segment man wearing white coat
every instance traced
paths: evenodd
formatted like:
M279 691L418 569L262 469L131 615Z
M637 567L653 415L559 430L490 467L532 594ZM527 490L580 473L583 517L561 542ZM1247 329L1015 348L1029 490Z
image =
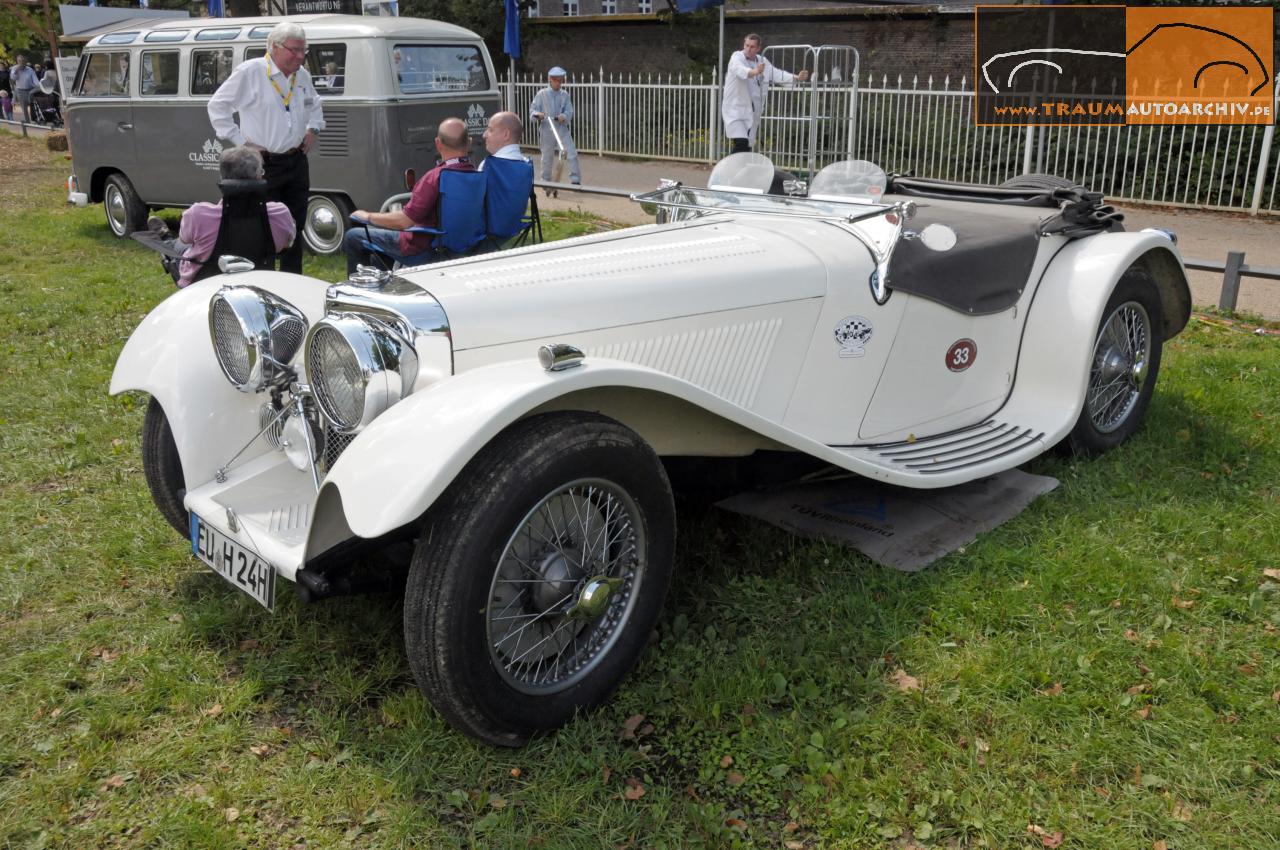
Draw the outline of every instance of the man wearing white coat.
M742 50L733 53L726 70L722 107L722 113L727 137L732 143L731 153L747 152L754 147L766 94L771 83L787 84L797 80L803 82L809 78L809 70L802 70L795 74L777 68L760 55L763 40L755 33L745 36Z

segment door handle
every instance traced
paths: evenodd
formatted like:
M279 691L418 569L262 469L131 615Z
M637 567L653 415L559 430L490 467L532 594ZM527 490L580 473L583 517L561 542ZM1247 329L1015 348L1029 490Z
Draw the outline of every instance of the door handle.
M118 122L117 127L118 131L122 132L131 131L133 128L133 124L130 122Z

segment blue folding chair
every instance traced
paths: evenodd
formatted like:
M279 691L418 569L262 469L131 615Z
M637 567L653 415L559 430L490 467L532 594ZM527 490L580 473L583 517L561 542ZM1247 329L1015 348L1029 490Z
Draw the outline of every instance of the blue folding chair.
M532 163L527 160L504 159L491 156L485 160L483 172L486 178L485 211L488 238L494 247L502 247L514 238L513 247L521 246L532 237L538 242L542 241L542 231L534 187L534 172Z
M433 237L430 249L422 254L400 259L387 254L367 239L362 240L362 246L366 252L390 270L398 261L408 265L457 258L472 252L486 237L484 199L486 182L484 173L448 169L440 173L437 227L417 225L407 228L404 232L429 234ZM410 192L390 197L383 205L382 211L388 211L398 204L403 205L410 197ZM362 219L352 219L356 226L367 225Z

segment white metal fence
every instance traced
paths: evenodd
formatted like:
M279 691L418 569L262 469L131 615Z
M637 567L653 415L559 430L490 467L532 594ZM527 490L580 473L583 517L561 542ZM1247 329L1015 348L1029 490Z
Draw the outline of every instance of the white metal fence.
M979 127L972 122L973 92L966 77L943 79L864 74L859 85L829 79L816 81L818 114L842 119L824 122L818 148L832 156L843 155L874 161L887 171L940 179L997 184L1027 171L1050 173L1081 182L1115 200L1280 214L1280 146L1273 125L1160 125L1112 127ZM581 152L714 163L726 152L717 105L718 81L709 76L669 75L606 75L602 72L568 80L575 108L574 137ZM773 87L757 146L782 167L806 169L808 136L795 131L795 116L809 112L811 89ZM533 95L546 84L542 78L517 74L503 83L509 107L526 118ZM537 146L537 129L527 125L523 143ZM1280 83L1274 93L1273 116L1280 107Z

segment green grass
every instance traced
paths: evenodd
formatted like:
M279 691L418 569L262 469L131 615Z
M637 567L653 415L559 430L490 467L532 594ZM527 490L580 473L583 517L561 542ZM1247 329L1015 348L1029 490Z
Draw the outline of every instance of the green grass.
M61 204L62 165L20 173L23 200L0 206L0 326L4 332L0 411L0 847L219 847L772 848L1044 847L1095 848L1274 848L1280 845L1280 584L1262 570L1280 568L1280 340L1196 321L1169 346L1146 428L1123 448L1093 462L1046 456L1029 467L1063 482L1017 518L917 575L879 568L851 550L811 542L717 511L682 510L678 574L654 644L611 704L520 751L490 750L447 728L414 687L402 649L399 601L382 595L304 605L286 592L271 616L201 567L149 503L139 461L140 401L107 396L109 373L125 339L145 313L173 290L152 253L109 237L99 207L77 210ZM339 260L307 258L307 271L330 281L342 277ZM556 220L557 236L595 226L579 217ZM919 680L919 691L894 687L897 669ZM645 715L634 740L623 735L628 717Z

